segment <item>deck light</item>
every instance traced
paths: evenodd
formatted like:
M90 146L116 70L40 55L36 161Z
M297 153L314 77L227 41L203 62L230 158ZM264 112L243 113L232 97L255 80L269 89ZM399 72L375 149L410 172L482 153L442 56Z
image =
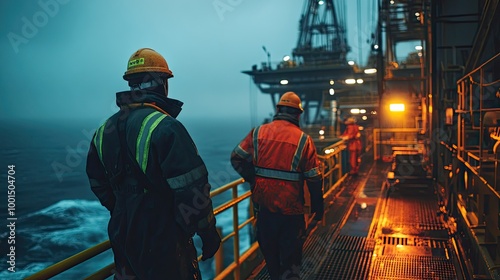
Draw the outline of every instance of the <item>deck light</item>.
M419 51L423 49L423 47L421 46L415 46L415 50L418 50Z
M334 80L330 80L330 85L334 85L335 81L334 83Z
M365 120L366 121L368 117L366 116L362 116L362 120Z
M329 94L332 95L334 95L335 94L335 90L332 88L329 89Z
M377 69L375 68L367 68L369 69L364 69L364 73L367 74L373 74L377 73Z
M351 60L352 61L348 61L348 65L352 65L351 66L355 64L355 62Z
M347 84L355 84L356 82L356 80L351 78L352 79L346 79L345 82Z
M360 109L354 108L350 110L350 113L353 114L359 114L360 113Z
M404 112L405 110L405 106L406 105L398 103L400 104L390 104L390 111L393 112Z
M358 79L357 78L356 83L361 84L364 82L363 79Z
M288 61L290 60L290 56L288 55L287 55L283 57L283 61L287 62Z
M324 1L320 1L322 0L318 1L319 6L320 5L323 5L324 3Z
M366 112L366 109L360 109L360 113L363 114L367 113Z
M287 85L288 84L288 80L284 79L285 80L281 80L280 83L282 85Z

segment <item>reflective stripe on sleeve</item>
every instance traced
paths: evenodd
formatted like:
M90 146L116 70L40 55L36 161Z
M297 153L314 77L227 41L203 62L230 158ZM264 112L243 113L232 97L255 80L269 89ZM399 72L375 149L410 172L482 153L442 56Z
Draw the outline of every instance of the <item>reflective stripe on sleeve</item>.
M276 170L263 168L259 167L255 167L255 174L259 176L263 177L293 181L300 181L301 179L301 173Z
M201 165L197 167L188 172L178 176L171 178L167 178L167 182L170 186L171 189L175 190L179 190L191 185L196 181L208 175L208 172L205 166L206 165Z
M102 126L98 128L95 134L94 140L93 141L97 151L99 159L100 159L102 163L102 159L103 161L102 155L103 139L103 135L107 122L107 120Z
M167 115L161 113L156 111L147 116L143 121L140 129L136 144L136 159L142 171L146 174L149 152L151 136L153 132L158 125Z
M247 161L251 161L251 154L247 152L243 149L242 149L240 145L239 145L232 151L242 158Z
M304 133L302 133L296 150L294 155L291 167L292 172L293 171L297 170L298 167L300 162L305 145L305 144L307 140L307 135Z
M318 167L316 167L312 169L304 173L303 172L304 176L304 177L309 178L311 178L321 175L321 173Z

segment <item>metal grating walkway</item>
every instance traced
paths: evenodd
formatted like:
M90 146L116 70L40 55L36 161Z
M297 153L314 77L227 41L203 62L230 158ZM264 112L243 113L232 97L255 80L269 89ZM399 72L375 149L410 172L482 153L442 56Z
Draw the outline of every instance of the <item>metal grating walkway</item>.
M363 237L339 236L335 241L332 246L329 253L326 257L321 268L316 275L315 279L321 280L326 279L367 279L375 242L374 240Z
M444 257L409 255L393 256L395 255L379 256L374 261L372 265L373 271L370 279L377 280L437 280L453 280L457 278L453 265L450 260Z
M332 200L329 211L325 214L326 226L320 226L309 236L304 245L303 263L301 269L301 279L334 280L440 280L456 279L463 280L461 268L457 265L459 261L448 231L437 217L438 207L437 198L432 187L401 189L387 193L382 190L386 166L374 163L368 172L346 181L346 186ZM363 233L359 225L372 215L371 229ZM264 266L254 279L270 279ZM363 210L359 206L361 202L368 203L368 207ZM374 200L379 201L375 204L369 204ZM378 199L373 197L379 195Z

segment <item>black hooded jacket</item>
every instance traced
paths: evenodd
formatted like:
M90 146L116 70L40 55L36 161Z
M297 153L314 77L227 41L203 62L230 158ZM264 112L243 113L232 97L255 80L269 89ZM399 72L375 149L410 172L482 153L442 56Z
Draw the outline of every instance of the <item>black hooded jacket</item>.
M185 127L175 118L181 110L182 102L162 96L152 92L142 90L121 92L117 93L117 104L121 109L98 128L91 143L87 161L87 172L92 190L101 202L111 213L108 231L115 257L117 274L133 275L140 279L165 279L167 275L173 279L183 279L192 278L193 269L192 256L183 260L182 253L195 250L191 240L193 234L202 232L215 225L212 202L209 196L210 188L207 169Z

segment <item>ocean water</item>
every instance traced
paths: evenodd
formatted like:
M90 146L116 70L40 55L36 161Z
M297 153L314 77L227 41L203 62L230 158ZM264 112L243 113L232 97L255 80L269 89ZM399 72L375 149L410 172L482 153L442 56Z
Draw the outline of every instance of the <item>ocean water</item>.
M33 121L6 121L0 122L1 135L0 140L0 179L0 220L4 225L0 227L0 279L22 279L46 267L107 239L107 224L110 214L100 204L91 191L85 171L86 156L91 138L100 121L65 120L49 121L31 120ZM229 164L230 152L251 128L249 119L244 118L210 119L183 119L181 114L180 120L190 133L209 171L209 179L213 190L240 177ZM108 251L99 255L94 261L87 262L53 279L81 279L102 267L112 262L112 253ZM217 217L217 225L223 229L223 233L231 230L232 211ZM213 278L213 260L199 263L205 280ZM8 197L9 183L9 171L15 179L15 206ZM12 254L10 248L15 245L15 273L8 270L13 263L8 264ZM241 204L240 209L240 220L247 219L248 204ZM229 198L229 194L214 198L214 206L219 205ZM249 247L249 236L243 236L240 245L242 251ZM240 192L246 191L248 187L244 184L239 187ZM201 248L200 238L195 238L196 247ZM13 212L9 214L8 207L14 206ZM224 262L232 262L229 258ZM15 229L11 226L14 221Z

